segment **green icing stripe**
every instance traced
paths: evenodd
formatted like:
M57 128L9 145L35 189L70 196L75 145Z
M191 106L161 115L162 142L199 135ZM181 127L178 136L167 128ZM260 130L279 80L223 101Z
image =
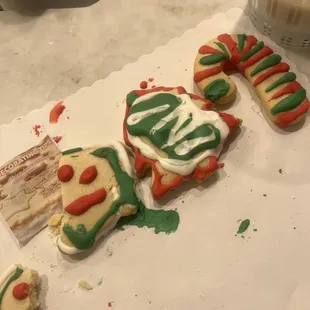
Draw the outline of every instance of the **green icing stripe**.
M226 58L225 54L223 53L215 53L217 54L213 54L206 56L202 57L199 62L202 65L210 65L215 64L221 61Z
M77 147L77 148L70 149L62 152L62 155L66 155L82 151L83 149L81 147Z
M230 86L226 81L222 79L218 79L209 84L204 90L204 97L214 102L222 97L227 94L230 88Z
M250 74L251 78L252 77L264 70L274 66L280 63L282 58L281 56L277 54L273 54L264 60L259 64L257 66Z
M238 34L238 51L241 52L242 52L244 48L244 44L246 39L246 34Z
M202 124L183 136L172 144L167 144L172 131L174 135L178 128L175 128L179 117L176 115L170 118L168 117L183 103L177 96L167 93L160 93L155 95L151 98L140 102L131 107L128 114L126 122L126 128L129 134L133 136L144 136L150 139L151 142L167 154L169 159L186 160L190 160L199 153L208 149L211 149L220 144L221 138L220 131L212 125L205 123ZM197 145L184 154L179 154L177 151L177 147L181 145L183 142L198 138L209 137L213 139ZM154 131L153 127L167 117L169 120L165 124ZM137 119L134 124L128 124L128 119L142 114L139 119ZM190 123L194 121L189 113L185 126L190 126ZM148 113L149 110L153 111Z
M306 97L306 90L303 88L302 88L298 90L293 94L287 97L275 105L271 110L272 115L276 115L279 113L288 111L293 109L299 106L303 101Z
M245 61L247 60L261 50L264 46L264 42L260 41L262 42L260 42L256 45L253 47L252 48L249 52L245 53L241 58L241 61Z
M284 75L284 76L277 80L267 87L265 91L268 92L285 83L287 83L295 80L296 78L296 74L292 72L289 72Z
M126 102L128 106L131 106L138 97L134 92L130 92L127 96L126 98Z
M225 57L227 58L231 57L230 56L226 48L223 43L219 42L215 42L215 44L217 44L224 53Z
M0 293L0 307L2 302L3 297L9 286L12 282L18 279L23 272L24 270L18 267L17 267L14 273L9 279L3 288Z

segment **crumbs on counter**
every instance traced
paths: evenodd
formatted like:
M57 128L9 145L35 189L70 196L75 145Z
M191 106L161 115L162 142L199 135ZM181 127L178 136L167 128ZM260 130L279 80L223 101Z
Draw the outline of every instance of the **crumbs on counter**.
M282 169L281 169L278 170L281 175L283 171Z
M237 232L237 234L242 234L247 230L250 225L250 220L248 219L243 220L240 224Z
M78 287L85 290L92 290L93 288L88 282L84 280L80 280L78 283Z

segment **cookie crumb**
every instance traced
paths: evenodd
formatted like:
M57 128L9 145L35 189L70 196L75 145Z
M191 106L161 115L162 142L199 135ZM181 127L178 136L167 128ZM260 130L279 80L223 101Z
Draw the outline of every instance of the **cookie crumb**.
M107 248L106 253L108 257L112 256L113 254L113 252L111 248Z
M292 198L294 201L296 197L294 196L292 196Z
M282 169L279 169L279 173L282 174Z
M98 286L101 286L103 281L103 280L102 276L97 283Z
M264 197L267 197L267 194L263 194Z
M81 288L85 290L92 290L93 288L88 282L84 280L80 280L78 283L79 288Z

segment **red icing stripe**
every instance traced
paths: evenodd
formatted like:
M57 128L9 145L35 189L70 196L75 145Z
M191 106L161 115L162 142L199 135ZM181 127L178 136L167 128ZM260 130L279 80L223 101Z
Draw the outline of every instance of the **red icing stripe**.
M301 105L298 109L291 111L279 114L276 119L276 122L280 127L284 128L294 121L299 117L304 114L308 111L310 105L308 100L306 100L304 104Z
M221 72L222 72L223 69L222 66L218 66L210 69L206 69L206 70L195 73L194 77L194 81L197 83L203 80L208 77L215 75Z
M102 188L90 194L82 196L74 201L68 205L65 209L66 212L72 215L80 215L84 213L93 206L100 203L104 201L107 195L107 194L106 190Z
M238 53L237 47L235 42L234 41L231 37L230 35L226 34L222 34L218 36L218 40L226 45L232 55Z
M268 78L269 77L277 73L286 72L288 72L290 68L288 64L286 63L281 62L264 73L259 76L254 82L253 85L254 87L258 85Z
M252 36L254 35L248 35L246 41L247 41L247 45L243 52L241 53L244 54L250 50L253 46L257 44L257 40L256 37Z
M155 92L164 91L170 91L174 89L178 89L177 90L179 94L183 94L187 92L186 91L183 87L179 86L180 87L168 87L170 88L164 87L156 87L151 89L139 90L134 90L133 92L139 97L144 95L147 94Z
M242 122L243 121L239 119L234 117L235 116L226 113L220 112L217 113L222 117L222 118L229 128L230 129L230 133L228 134L232 134L232 132L240 126Z
M213 54L221 52L222 51L218 50L206 45L204 45L199 48L199 53L202 54Z
M295 81L292 81L283 88L281 89L273 95L269 101L276 99L286 94L290 94L293 93L302 87L299 82Z
M191 98L191 99L195 100L199 100L204 102L204 104L202 108L200 109L204 110L208 110L213 106L213 102L207 99L205 99L197 95L190 93L189 94Z
M248 68L256 63L265 57L271 55L273 52L274 51L270 48L266 46L264 46L262 50L261 50L256 54L251 57L247 60L240 64L239 69L242 73Z

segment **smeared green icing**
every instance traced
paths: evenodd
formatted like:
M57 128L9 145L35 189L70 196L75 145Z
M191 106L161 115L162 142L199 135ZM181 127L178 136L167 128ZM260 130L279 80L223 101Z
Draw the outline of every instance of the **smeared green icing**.
M264 60L259 64L256 67L250 74L251 77L255 76L255 75L264 70L274 66L281 62L282 57L281 56L277 54L273 54Z
M140 102L131 107L128 114L126 122L126 128L129 134L133 136L146 136L155 145L167 154L170 159L189 160L199 153L209 149L212 149L221 143L221 135L219 130L210 124L203 124L197 127L192 131L186 134L172 144L167 144L172 130L177 131L175 127L178 121L179 116L176 115L166 122L163 126L156 130L152 129L157 123L162 122L162 119L170 115L177 108L182 104L182 100L173 94L165 93L159 93L148 99ZM209 135L212 140L211 140L204 142L193 147L186 154L178 154L176 150L183 142L198 138L208 137ZM129 125L127 120L131 116L139 115L139 113L145 113L144 117L140 117L134 124ZM185 122L181 126L185 127L194 120L189 115ZM152 111L148 114L147 112L152 109ZM158 108L158 112L154 110ZM214 136L213 140L212 135Z
M285 83L287 83L295 80L296 78L296 74L292 72L288 72L282 77L271 84L266 88L266 92L268 92Z
M288 111L298 107L303 101L306 97L306 90L303 88L301 88L291 95L282 100L274 106L271 110L272 115L276 115L279 113Z
M173 233L177 230L179 223L179 214L175 211L171 210L167 211L163 210L154 210L148 209L143 205L141 205L139 210L136 214L129 216L121 218L118 222L115 228L122 230L124 226L132 226L143 227L145 226L149 228L155 228L155 233L157 234L161 232L165 232L167 234Z
M83 149L81 147L77 147L77 148L70 149L62 152L62 155L66 155L82 151Z
M219 79L212 82L207 86L205 87L204 92L204 97L214 102L222 97L227 94L230 88L230 86L226 81L222 79Z
M238 46L237 48L239 52L242 52L244 48L244 44L246 39L246 34L238 34L237 39L238 37Z
M245 232L248 228L250 224L250 220L248 219L244 220L240 223L240 224L239 228L237 232L237 234L241 234Z
M223 53L215 53L217 54L213 54L206 56L202 57L199 62L202 65L210 65L215 64L221 61L226 58L225 54Z
M9 278L7 282L2 289L0 293L0 307L2 302L3 297L9 286L12 282L18 279L23 272L24 270L18 267L17 267L13 275Z
M262 42L259 42L258 44L251 48L251 50L246 53L241 57L241 61L245 61L247 60L261 50L264 46L264 42L260 41Z
M167 213L166 216L164 214L151 216L152 210L147 210L134 191L134 181L120 166L118 155L115 149L108 147L97 148L94 152L90 153L97 157L104 158L107 160L113 171L117 182L119 186L119 196L112 204L108 212L98 220L96 224L88 231L82 228L81 224L77 225L76 232L72 227L67 224L64 224L63 231L74 246L80 250L85 250L93 246L96 240L96 235L109 217L117 213L122 205L129 204L137 207L137 214L130 217L133 224L127 223L125 224L128 225L155 227L155 231L161 231L172 232L174 228L176 229L178 225L178 214L171 214ZM162 220L166 219L167 223L162 227L158 219L160 218L160 216ZM168 223L169 219L172 221L170 227ZM145 219L145 224L142 226L143 218ZM141 215L138 213L142 212Z
M230 56L226 48L223 43L219 42L215 42L215 44L217 44L222 51L223 51L226 58L229 58Z
M84 225L82 224L78 224L76 227L78 232L82 233L86 233L87 231Z
M134 92L131 92L127 95L126 100L127 105L131 107L131 106L138 97Z

